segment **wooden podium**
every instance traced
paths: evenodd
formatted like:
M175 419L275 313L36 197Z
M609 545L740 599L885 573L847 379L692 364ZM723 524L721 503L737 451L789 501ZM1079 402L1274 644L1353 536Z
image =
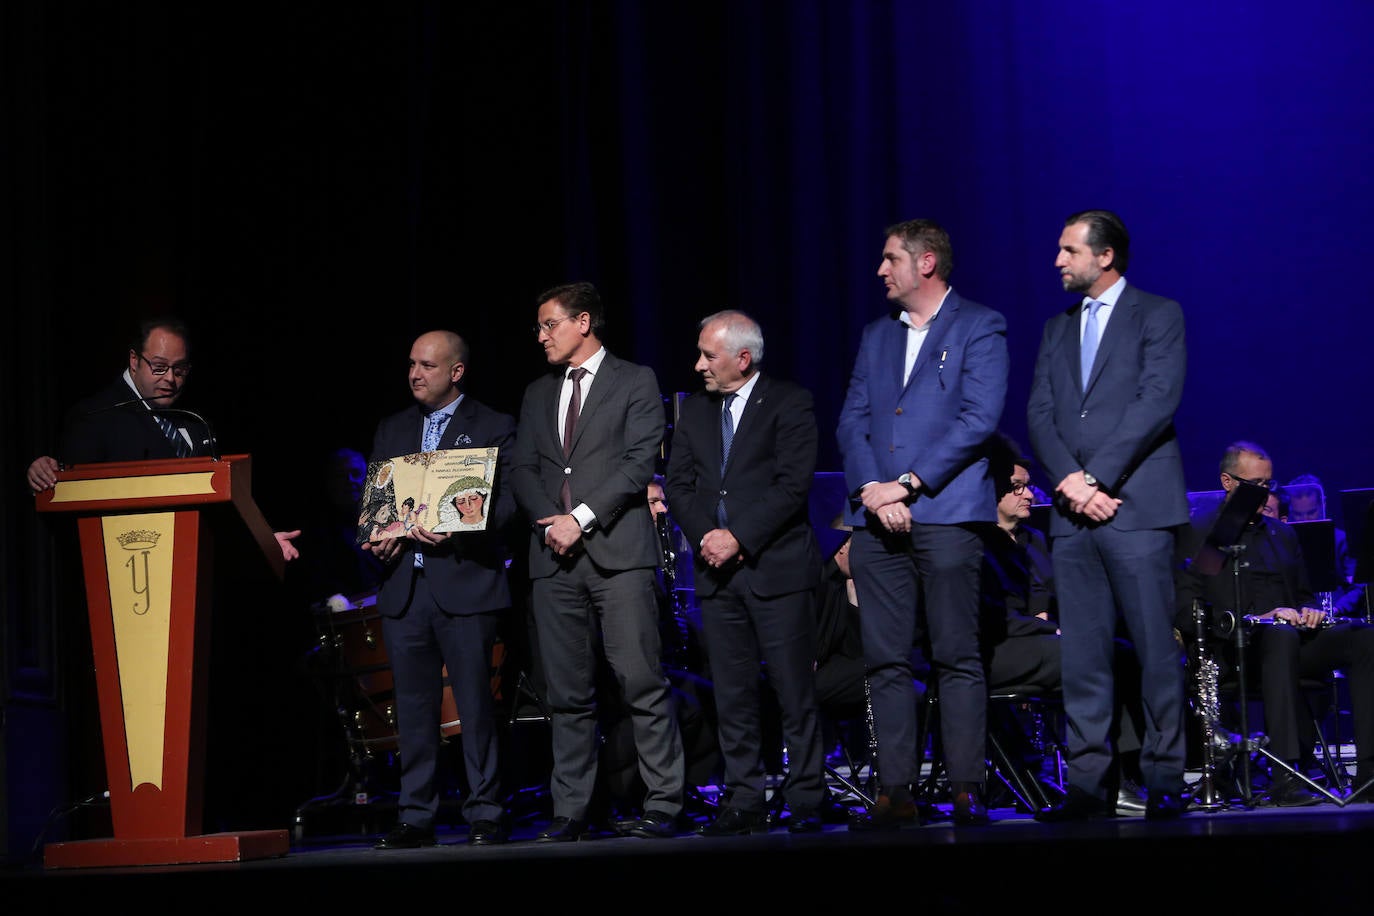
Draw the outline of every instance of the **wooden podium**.
M290 848L287 829L202 834L210 619L216 537L246 539L279 581L286 565L272 531L251 497L251 456L234 454L220 459L192 458L87 465L61 472L54 488L37 494L37 511L75 514L79 531L114 837L45 845L44 868L227 862L284 855Z

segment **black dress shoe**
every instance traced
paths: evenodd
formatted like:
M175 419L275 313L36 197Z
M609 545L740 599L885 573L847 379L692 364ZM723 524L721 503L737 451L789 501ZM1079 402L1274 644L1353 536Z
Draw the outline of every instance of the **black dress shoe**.
M1084 791L1071 787L1064 800L1056 805L1041 809L1034 814L1034 820L1044 823L1064 823L1093 820L1113 817L1115 813L1114 806Z
M1122 780L1117 793L1115 812L1117 817L1137 817L1145 815L1148 797L1146 791L1136 783L1130 780Z
M785 823L789 833L812 833L821 832L824 827L824 822L818 809L807 806L795 806L790 808L789 815Z
M960 826L976 826L991 823L987 807L977 793L964 791L957 794L954 798L952 808L952 818L955 825Z
M436 845L436 838L433 831L420 828L401 822L374 845L374 849L413 849L427 847Z
M1147 820L1164 820L1175 819L1182 816L1186 812L1187 803L1180 793L1173 793L1153 790L1149 792L1146 805L1145 816Z
M546 828L534 838L534 842L560 842L577 841L587 833L587 823L582 820L565 817L554 817Z
M698 835L710 837L734 836L768 832L771 826L765 813L732 807L726 807L715 820L698 828Z
M1299 779L1286 773L1282 773L1274 779L1266 793L1266 797L1271 805L1286 807L1298 807L1315 805L1323 802L1323 796L1313 791Z
M905 827L918 825L921 819L916 805L908 790L890 794L879 794L876 804L865 812L852 818L849 823L849 830L862 832L873 831L895 830Z
M624 835L650 839L665 838L671 838L679 835L678 820L675 816L663 812L650 810L623 829Z
M500 822L487 819L478 819L471 824L468 838L469 845L476 846L495 845L504 843L508 841L509 835Z
M817 813L824 824L847 824L851 818L852 813L849 807L837 801L833 795L828 795L817 809Z

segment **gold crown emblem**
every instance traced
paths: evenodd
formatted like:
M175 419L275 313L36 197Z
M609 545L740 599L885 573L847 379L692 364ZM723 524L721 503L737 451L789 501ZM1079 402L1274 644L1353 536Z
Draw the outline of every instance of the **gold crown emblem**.
M141 529L123 532L117 535L117 539L121 547L127 550L137 550L150 549L156 546L161 533L153 530Z

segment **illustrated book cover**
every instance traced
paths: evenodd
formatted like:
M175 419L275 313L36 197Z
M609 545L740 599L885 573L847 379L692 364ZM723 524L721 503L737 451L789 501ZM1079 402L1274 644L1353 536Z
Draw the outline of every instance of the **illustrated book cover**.
M416 525L435 532L485 531L488 505L497 462L498 447L485 447L421 452L370 462L360 502L357 540L359 544L403 535Z

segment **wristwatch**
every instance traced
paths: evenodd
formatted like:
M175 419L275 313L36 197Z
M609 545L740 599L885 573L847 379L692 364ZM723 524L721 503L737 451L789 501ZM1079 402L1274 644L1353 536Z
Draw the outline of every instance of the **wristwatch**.
M1083 473L1085 483L1091 487L1099 487L1099 482L1094 476L1085 469Z
M897 478L897 482L903 485L906 489L909 496L916 496L918 493L918 488L912 484L912 474L909 472L905 472Z

